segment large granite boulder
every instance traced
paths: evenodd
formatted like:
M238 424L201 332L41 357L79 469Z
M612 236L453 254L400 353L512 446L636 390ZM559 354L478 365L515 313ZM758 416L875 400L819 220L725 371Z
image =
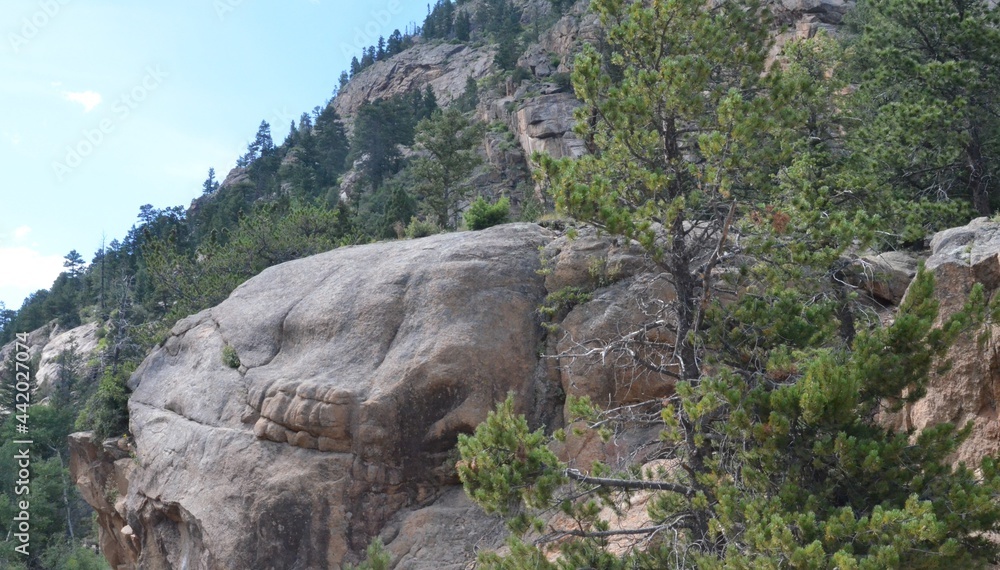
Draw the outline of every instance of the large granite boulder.
M454 483L452 449L458 433L470 432L509 391L517 392L522 410L538 418L544 387L533 386L543 334L535 310L545 296L537 249L552 239L546 229L522 223L485 231L343 249L274 267L242 285L223 304L177 323L166 342L148 357L131 379L130 417L139 466L131 477L125 508L126 520L143 544L140 568L334 568L362 549L400 509L430 503L442 487Z

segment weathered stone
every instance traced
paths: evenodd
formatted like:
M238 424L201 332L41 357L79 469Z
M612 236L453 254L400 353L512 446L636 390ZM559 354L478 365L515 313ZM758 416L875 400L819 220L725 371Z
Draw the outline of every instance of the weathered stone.
M96 351L98 342L97 333L98 327L97 323L88 323L70 330L58 331L45 344L41 351L39 367L36 377L39 391L45 395L55 389L61 372L60 356L66 352L73 352L77 355L75 360L85 362L87 358ZM77 373L83 373L79 369Z
M675 374L677 368L662 361L662 355L637 343L622 342L622 338L633 335L647 324L656 321L662 303L668 303L676 299L672 287L663 276L645 274L635 278L623 280L597 292L591 301L574 307L560 324L564 332L557 344L563 391L569 396L588 397L599 407L608 408L665 396L673 393L674 379L668 374L654 372L637 361L636 356L654 366L664 366ZM669 343L674 341L673 335L664 329L651 329L645 334L648 340Z
M966 332L950 349L945 357L952 363L947 372L932 376L924 398L885 420L899 428L921 430L946 421L961 427L971 421L974 425L972 434L960 447L954 459L975 465L985 456L1000 453L1000 421L997 410L1000 388L996 380L1000 370L1000 326L990 323L986 342L979 338L979 330ZM931 254L924 267L932 272L935 280L935 295L940 307L938 325L956 312L961 310L974 286L981 283L988 299L993 299L1000 291L1000 271L997 264L1000 251L1000 224L981 217L965 226L938 232L931 241Z
M586 226L579 229L574 237L562 236L554 240L544 248L542 253L545 267L545 287L550 292L556 292L567 287L594 287L646 273L657 272L656 268L638 244L602 233L591 227Z
M68 351L74 351L77 357L67 363L76 366L75 374L82 375L86 372L81 365L96 353L98 342L98 325L94 323L87 323L71 329L61 328L54 322L29 333L27 343L31 356L39 360L39 366L35 377L39 398L50 395L56 387L62 373L61 356ZM15 343L11 342L0 347L0 362L6 361L12 354L15 349Z
M460 488L452 488L430 506L418 510L401 512L386 526L381 535L388 551L396 563L395 570L465 570L481 548L496 548L507 534L500 518L487 515L480 508L469 501Z
M554 157L577 157L585 154L585 145L572 131L575 122L574 111L581 104L571 93L559 93L534 96L519 101L516 96L494 100L491 104L487 120L505 122L518 141L526 157L536 152L546 153Z
M387 60L376 63L355 76L337 95L332 104L340 115L349 123L351 117L363 103L385 98L415 90L422 90L430 85L440 105L446 105L462 94L466 86L467 78L480 79L490 72L494 52L492 48L474 48L467 45L435 42L423 42Z
M139 556L139 545L117 506L127 493L129 477L136 465L127 452L114 445L102 445L95 441L92 431L69 435L70 461L69 468L71 478L79 489L84 500L95 509L98 523L98 538L102 553L112 568L134 568Z
M588 9L588 4L584 2L577 2L566 15L561 18L540 36L538 42L528 47L517 64L532 71L535 75L540 77L553 73L567 73L571 71L572 62L585 43L597 45L602 38L597 15Z
M520 394L519 407L530 413L542 334L536 310L546 294L537 250L556 237L536 225L514 224L483 231L348 248L273 267L238 288L225 303L177 323L169 340L146 359L131 379L130 411L137 461L114 534L131 543L121 531L128 524L139 544L138 565L144 568L334 568L355 556L401 507L417 511L432 504L442 484L456 483L448 454L458 433L470 432L510 390ZM417 568L453 556L429 543L441 539L415 537L398 551L409 553L399 568ZM238 351L244 373L224 365L221 351L228 346ZM472 559L455 554L456 565ZM473 517L470 503L459 509Z
M897 306L902 300L909 285L916 273L921 258L917 255L905 252L890 251L882 253L863 256L852 263L852 269L848 274L848 281L852 284L860 287L879 300Z

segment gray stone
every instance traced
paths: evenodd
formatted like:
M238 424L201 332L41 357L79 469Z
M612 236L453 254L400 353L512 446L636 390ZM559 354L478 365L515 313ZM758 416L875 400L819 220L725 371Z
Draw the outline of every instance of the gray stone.
M533 224L514 224L486 230L342 249L273 267L242 285L223 304L177 323L170 339L150 355L131 378L130 420L138 463L130 478L117 535L127 523L140 545L139 568L334 568L353 558L399 509L449 511L433 501L440 487L455 484L449 453L458 433L470 432L510 390L520 394L519 407L531 412L534 377L543 336L536 310L546 294L537 250L556 236ZM446 556L428 545L438 539L413 537L391 546L407 562L399 568L421 568ZM221 355L226 345L238 351L244 373L226 366ZM459 508L475 520L470 503ZM423 513L420 520L446 516Z
M904 252L891 251L878 254L866 255L854 261L847 280L853 284L860 287L879 300L897 306L902 300L909 285L916 273L921 257L917 255Z

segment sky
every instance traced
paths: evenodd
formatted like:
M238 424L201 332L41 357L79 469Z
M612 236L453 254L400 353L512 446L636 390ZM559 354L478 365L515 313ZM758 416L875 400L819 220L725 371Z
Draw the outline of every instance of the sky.
M302 114L328 102L351 58L382 37L424 20L428 3L414 0L162 0L4 0L0 9L0 299L9 309L19 309L26 295L49 286L62 269L64 255L75 249L89 262L104 242L124 238L144 203L159 208L188 204L199 195L209 169L214 167L221 181L266 119L276 142L284 141L290 123Z

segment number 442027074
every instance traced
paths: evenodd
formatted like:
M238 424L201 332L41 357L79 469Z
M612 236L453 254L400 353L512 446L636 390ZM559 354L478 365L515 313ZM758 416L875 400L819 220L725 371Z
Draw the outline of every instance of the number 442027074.
M16 375L15 394L16 420L23 425L27 425L28 419L27 414L31 396L30 367L30 361L31 357L27 333L17 333L16 337L15 352L15 369Z

